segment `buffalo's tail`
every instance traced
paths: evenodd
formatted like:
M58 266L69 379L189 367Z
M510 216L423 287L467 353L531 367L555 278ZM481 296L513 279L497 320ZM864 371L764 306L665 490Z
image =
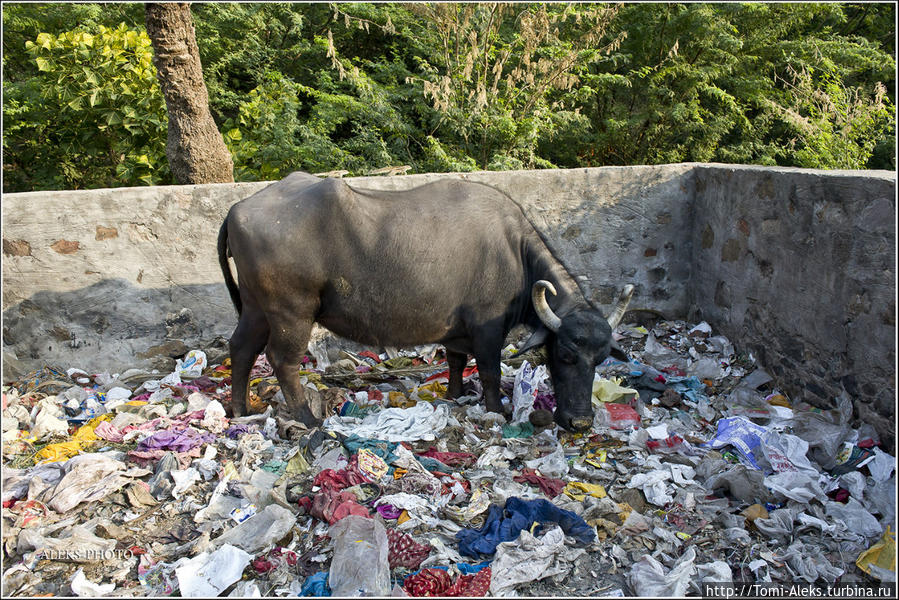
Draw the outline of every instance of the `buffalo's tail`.
M239 316L242 310L242 304L238 287L233 276L228 259L228 219L226 218L223 222L218 235L217 249L220 267L221 267L224 279L233 303Z

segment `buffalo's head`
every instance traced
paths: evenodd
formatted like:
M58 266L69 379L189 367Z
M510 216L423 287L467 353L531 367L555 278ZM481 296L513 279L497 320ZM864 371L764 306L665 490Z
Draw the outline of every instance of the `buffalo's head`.
M617 326L624 314L634 290L632 285L625 286L612 313L606 319L598 309L587 306L575 309L561 317L555 314L546 302L545 291L556 294L555 288L549 281L541 280L532 286L532 300L536 311L545 328L540 328L525 344L521 351L545 343L548 351L548 361L556 399L555 422L563 428L573 431L583 431L592 427L593 417L591 397L595 368L610 355L626 361L627 357L612 338L612 330Z

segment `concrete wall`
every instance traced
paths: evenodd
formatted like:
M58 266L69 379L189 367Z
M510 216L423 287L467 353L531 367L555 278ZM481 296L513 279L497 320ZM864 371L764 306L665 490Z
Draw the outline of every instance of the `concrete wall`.
M751 350L789 395L826 408L843 388L854 400L860 417L885 429L893 426L895 395L895 243L895 172L822 171L701 164L694 169L696 195L693 203L691 317L706 319L747 350Z
M740 350L751 350L792 396L827 403L843 388L859 400L859 414L892 423L895 392L895 172L834 172L724 165L682 164L637 167L354 178L349 184L372 189L404 189L442 177L459 177L493 185L517 200L591 298L608 306L624 281L636 284L633 306L656 309L674 317L703 318L728 335ZM264 183L10 194L3 197L3 339L4 377L47 364L96 370L155 365L165 368L189 347L225 342L237 320L216 264L215 241L219 225L231 204L265 187Z
M248 183L6 194L3 203L3 329L4 373L37 368L45 364L96 370L155 365L162 369L192 346L231 335L237 317L224 286L215 251L219 225L232 204L264 187L267 183ZM638 298L651 298L653 306L677 315L686 313L690 263L689 240L682 234L689 228L689 206L692 195L692 166L686 165L557 171L483 172L455 176L496 186L518 201L572 273L579 275L587 294L602 304L611 304L624 279L636 283ZM350 178L349 184L372 189L407 189L446 175L427 174L396 177Z

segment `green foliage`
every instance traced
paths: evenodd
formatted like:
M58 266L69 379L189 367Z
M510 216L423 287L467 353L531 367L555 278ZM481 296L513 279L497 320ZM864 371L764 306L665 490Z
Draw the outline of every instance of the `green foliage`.
M771 104L793 128L796 137L790 148L797 165L804 167L830 169L857 169L865 167L872 155L877 141L892 133L891 118L896 109L886 98L886 89L881 85L876 86L873 98L866 98L864 90L857 87L846 87L833 68L816 77L809 71L797 72L791 71L792 81L788 83L794 106L788 107Z
M121 23L116 29L98 25L94 34L79 28L56 35L41 33L25 43L25 50L40 74L21 83L4 81L4 121L9 124L4 133L4 173L9 189L44 189L106 187L168 182L169 178L165 150L167 122L163 99L158 87L149 37Z
M818 79L814 86L825 94L853 88L854 114L875 120L863 128L872 136L888 136L894 119L878 107L892 105L890 100L878 95L878 82L892 88L895 60L875 42L859 35L845 36L840 33L846 20L845 6L834 4L677 4L625 5L613 27L628 30L627 40L585 80L594 91L593 100L582 107L590 119L589 127L579 139L574 139L581 165L640 164L687 161L710 161L832 167L835 163L810 161L809 154L821 155L825 148L806 148L806 144L828 145L824 136L798 135L795 122L780 107L811 106L801 96L809 91L788 82L790 70L828 71L839 85L827 87ZM848 153L855 157L853 168L864 168L871 155L868 140L857 134L845 138L844 149L830 148L834 155ZM845 104L845 100L835 96L831 104ZM883 5L876 10L891 11L891 7Z
M315 172L342 170L360 176L382 167L408 165L412 172L568 167L706 161L830 168L895 168L895 9L892 4L791 3L643 4L337 3L199 3L191 6L212 113L234 158L237 181L277 179L297 169ZM4 189L14 190L170 182L165 156L165 116L143 27L143 4L25 4L4 6Z

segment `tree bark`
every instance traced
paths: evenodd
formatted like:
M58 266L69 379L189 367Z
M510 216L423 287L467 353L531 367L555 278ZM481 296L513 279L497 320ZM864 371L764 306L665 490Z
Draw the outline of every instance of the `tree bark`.
M146 26L154 51L153 59L161 89L165 98L168 117L168 131L166 152L171 170L177 182L183 184L233 182L233 164L231 156L209 110L207 89L205 85L189 4L184 3L146 3Z

